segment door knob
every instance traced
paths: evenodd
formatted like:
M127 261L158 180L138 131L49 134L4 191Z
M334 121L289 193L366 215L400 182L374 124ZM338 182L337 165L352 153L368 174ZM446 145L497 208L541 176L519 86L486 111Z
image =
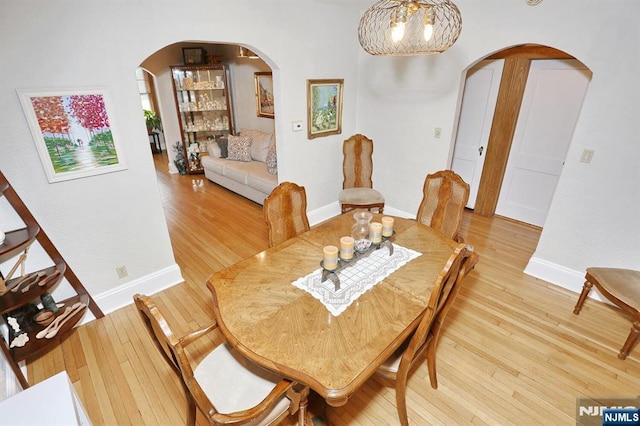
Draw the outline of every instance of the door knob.
M479 152L479 156L483 156L482 155L484 148L482 145L481 148L480 146L478 150Z

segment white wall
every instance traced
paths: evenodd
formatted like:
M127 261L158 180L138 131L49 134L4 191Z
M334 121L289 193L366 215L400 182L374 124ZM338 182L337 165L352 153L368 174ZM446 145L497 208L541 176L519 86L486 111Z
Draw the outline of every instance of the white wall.
M358 103L358 127L375 140L375 161L374 182L387 198L387 204L414 215L420 202L422 182L427 173L449 166L462 74L472 63L498 50L523 43L534 43L554 47L573 55L591 69L593 77L547 220L535 254L526 270L533 275L575 290L580 290L587 266L606 265L640 269L640 222L637 218L640 207L639 169L640 146L637 142L640 126L637 114L640 86L637 82L640 65L640 4L632 0L605 3L591 0L546 1L535 7L528 6L525 1L501 0L455 0L463 15L463 31L457 43L445 53L432 57L384 58L360 53ZM595 155L591 164L579 163L583 148L595 149ZM443 127L442 139L433 139L434 127Z
M273 118L257 117L257 110L255 90L255 72L271 72L271 68L261 59L238 58L233 55L236 49L227 56L232 58L229 63L229 67L232 81L232 91L235 121L235 131L237 132L244 128L251 129L258 129L268 133L273 133L275 130L275 123Z
M637 111L640 7L636 0L618 0L611 11L599 0L546 1L532 8L522 0L455 0L463 15L464 27L459 41L448 51L436 57L392 58L371 57L360 49L356 34L360 14L373 0L282 0L213 2L209 0L120 2L114 0L20 1L0 0L0 166L82 281L104 308L129 299L134 287L146 286L159 288L178 279L157 187L135 80L135 68L156 51L178 42L243 44L257 48L273 71L278 143L279 180L292 180L307 187L309 211L332 211L341 185L341 141L357 131L375 139L375 183L387 197L388 210L414 214L419 203L425 174L448 166L464 68L494 51L521 43L538 43L562 49L588 65L594 76L534 261L540 275L561 271L568 272L556 281L572 278L590 264L615 264L640 268L640 223L634 213L639 206L638 177ZM69 88L107 87L117 112L118 128L130 168L125 171L53 184L48 184L15 91L19 88ZM343 134L308 140L305 132L291 132L291 121L306 120L306 79L344 78ZM577 162L583 146L596 150L590 166ZM130 279L117 280L114 267L126 263ZM434 127L442 127L442 139L432 138Z
M106 312L131 300L131 294L137 290L156 289L179 282L180 276L174 260L160 199L135 79L135 69L154 52L178 42L209 43L243 43L268 54L270 67L274 70L274 89L281 100L275 108L280 123L302 120L306 118L306 78L345 78L349 92L345 94L344 133L353 133L355 126L357 74L357 42L352 38L353 26L359 12L352 7L308 0L236 1L224 3L208 1L144 0L133 2L94 0L76 0L41 2L0 0L0 138L0 167L84 284ZM53 184L47 182L15 89L101 87L108 89L117 117L118 132L128 163L128 170ZM341 182L338 171L342 135L308 141L305 132L292 133L290 125L278 123L279 173L281 179L296 181L308 187L310 210L334 202ZM122 281L117 278L115 267L125 264L130 276ZM169 145L177 131L168 122L165 131ZM162 112L172 108L164 103ZM306 163L313 158L313 169Z

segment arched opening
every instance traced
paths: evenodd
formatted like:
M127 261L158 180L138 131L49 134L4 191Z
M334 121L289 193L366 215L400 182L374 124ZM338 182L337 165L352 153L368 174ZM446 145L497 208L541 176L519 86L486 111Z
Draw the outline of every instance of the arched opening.
M485 86L475 91L484 94L483 114L491 108L491 113L475 117L476 131L465 128L470 122L464 111L473 111L468 104L470 94L465 90L458 115L458 128L452 164L452 168L460 173L473 187L475 182L477 194L471 197L476 202L471 206L477 214L488 216L500 213L500 205L506 198L505 191L510 192L507 186L518 180L533 184L539 179L540 187L514 187L511 192L538 202L531 209L535 215L512 218L538 226L542 226L550 202L571 141L574 125L579 115L583 97L591 74L586 67L569 54L550 47L537 45L521 45L502 50L483 58L468 68L466 84L470 81L470 76L479 69L476 65L501 63L483 78ZM537 89L543 86L537 84L547 78L546 74L536 74L536 63L544 62L550 64L554 66L547 69L559 69L566 64L578 72L567 80L549 81L553 84L567 86L566 81L573 82L577 75L586 78L574 91L556 90L549 96ZM520 148L523 137L527 148L535 156L546 155L545 148L551 148L548 153L555 157L556 171L544 171L545 166L539 170L525 173L516 172L515 178L509 169L518 159L514 146ZM537 120L522 114L531 114L531 102L543 102L538 109L552 115L557 104L558 111L551 121L563 119L563 109L570 109L574 114L570 122L562 123L562 128L555 128L553 123L547 123L543 140L534 139L541 134L530 136L521 133L528 130L525 125ZM489 87L493 83L495 97L490 100ZM534 163L533 156L518 161ZM479 173L477 159L484 160ZM468 151L466 159L461 154L464 150ZM561 143L565 143L564 147L557 147ZM510 217L511 213L501 214Z
M157 102L157 113L162 120L164 141L163 147L166 151L169 170L173 173L179 172L173 162L176 156L175 143L184 140L178 117L178 107L173 86L171 66L186 65L184 52L201 51L203 64L223 64L228 71L228 79L233 130L237 132L241 129L254 129L275 134L274 115L266 116L258 111L256 100L256 74L272 72L271 61L252 46L214 42L199 42L184 41L168 45L156 51L139 65L153 76L153 85ZM201 155L207 155L206 149Z

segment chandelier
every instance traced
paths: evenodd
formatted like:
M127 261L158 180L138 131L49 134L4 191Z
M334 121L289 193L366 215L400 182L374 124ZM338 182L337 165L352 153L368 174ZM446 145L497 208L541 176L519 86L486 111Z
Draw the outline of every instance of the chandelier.
M459 9L450 0L380 0L364 13L361 19L358 30L359 41L364 50L373 55L383 55L402 56L432 54L444 52L455 43L461 33L462 21Z

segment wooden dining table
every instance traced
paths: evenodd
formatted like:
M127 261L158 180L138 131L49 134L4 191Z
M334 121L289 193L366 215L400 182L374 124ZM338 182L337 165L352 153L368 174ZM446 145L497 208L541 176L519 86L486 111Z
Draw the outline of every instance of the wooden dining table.
M336 317L316 297L291 283L320 268L323 246L338 245L341 236L350 235L354 214L350 212L331 219L306 232L213 274L206 283L213 296L216 319L223 334L234 347L253 362L308 386L320 395L331 406L343 406L348 399L402 343L416 328L424 312L437 276L458 244L434 230L411 219L395 218L393 243L416 251L422 254L405 264L362 295ZM380 221L382 215L374 214L374 221ZM334 283L326 281L332 289Z

